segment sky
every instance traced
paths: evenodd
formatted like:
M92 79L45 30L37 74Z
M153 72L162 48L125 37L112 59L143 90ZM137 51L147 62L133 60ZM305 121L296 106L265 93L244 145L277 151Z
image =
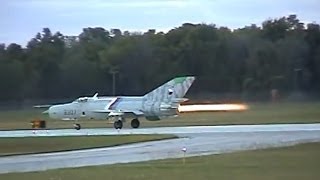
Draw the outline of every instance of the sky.
M83 28L90 27L102 27L108 30L115 28L132 31L139 31L144 32L150 29L166 32L185 23L201 23L214 24L234 29L243 27L247 25L255 24L259 25L266 20L296 14L301 21L305 23L315 22L320 24L320 0L215 0L0 0L0 43L17 43L24 46L32 38L45 27L50 28L52 32L60 31L63 35L77 35L81 33Z

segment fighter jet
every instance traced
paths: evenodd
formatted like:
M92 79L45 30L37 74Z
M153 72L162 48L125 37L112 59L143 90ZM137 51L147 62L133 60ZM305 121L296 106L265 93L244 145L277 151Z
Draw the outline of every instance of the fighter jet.
M123 128L123 123L128 118L132 118L131 123L131 128L138 128L140 124L139 118L144 116L147 120L154 121L169 117L174 117L178 115L178 108L181 103L187 100L184 96L196 78L192 76L187 77L178 77L171 80L143 96L129 96L107 97L98 97L97 93L92 97L80 97L72 102L70 103L54 105L42 106L48 108L50 108L43 113L48 113L50 118L65 120L73 120L75 129L80 130L81 126L77 120L82 119L108 119L112 117L116 119L114 122L114 128L119 129ZM41 106L35 106L36 107L41 107Z

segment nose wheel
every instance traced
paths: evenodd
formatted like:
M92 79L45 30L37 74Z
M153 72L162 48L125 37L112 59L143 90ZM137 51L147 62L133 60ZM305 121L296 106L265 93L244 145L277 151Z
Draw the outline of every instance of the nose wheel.
M77 123L75 125L74 123L74 127L76 130L80 130L81 129L81 125Z
M135 118L135 120L134 118L131 122L131 127L133 128L137 128L141 125L140 124L139 120Z

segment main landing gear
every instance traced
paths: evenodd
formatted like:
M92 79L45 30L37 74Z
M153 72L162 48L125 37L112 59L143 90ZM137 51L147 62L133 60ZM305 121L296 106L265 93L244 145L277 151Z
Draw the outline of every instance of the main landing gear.
M124 120L123 118L117 118L119 119L115 121L114 124L114 128L117 129L122 129ZM139 128L140 125L140 121L136 118L132 120L131 121L131 127L134 128ZM81 125L80 124L75 122L74 125L73 125L76 130L80 130L81 129Z
M122 129L123 125L123 120L124 119L120 118L114 122L114 128L117 129ZM136 118L132 120L131 123L131 127L134 128L138 128L140 125L140 121Z
M114 128L117 129L122 129L123 125L123 124L122 120L116 120L114 123Z
M137 128L141 125L140 124L139 120L135 118L135 120L134 118L131 122L131 127L133 128Z

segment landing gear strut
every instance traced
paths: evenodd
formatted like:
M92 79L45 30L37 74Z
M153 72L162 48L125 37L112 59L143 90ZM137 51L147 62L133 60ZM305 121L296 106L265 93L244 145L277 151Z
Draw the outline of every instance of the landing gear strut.
M135 120L134 118L131 122L131 127L133 128L137 128L141 125L140 124L139 120L135 118Z
M81 129L81 125L77 123L76 124L75 122L74 127L76 130L80 130Z

